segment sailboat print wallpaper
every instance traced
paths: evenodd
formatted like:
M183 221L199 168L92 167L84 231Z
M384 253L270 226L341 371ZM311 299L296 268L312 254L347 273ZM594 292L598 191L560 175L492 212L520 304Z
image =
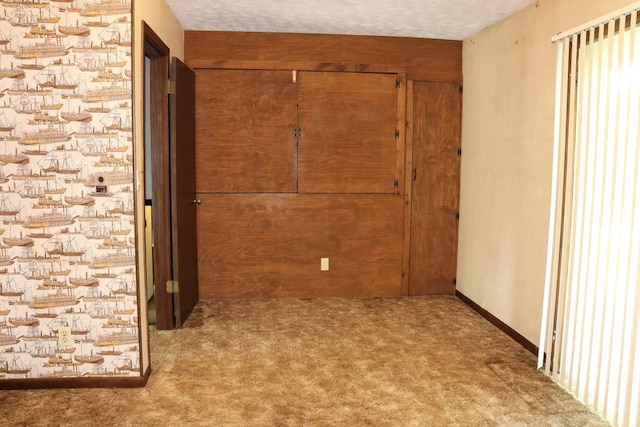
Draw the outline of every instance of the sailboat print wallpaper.
M140 376L139 330L138 326L134 218L131 64L131 0L3 0L0 7L0 381L26 379L118 377Z

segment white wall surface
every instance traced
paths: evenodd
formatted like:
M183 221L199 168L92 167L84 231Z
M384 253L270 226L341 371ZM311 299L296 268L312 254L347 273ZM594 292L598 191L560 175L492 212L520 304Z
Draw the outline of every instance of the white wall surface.
M463 41L463 66L464 88L462 130L462 158L460 224L457 285L458 290L538 346L544 287L552 166L555 76L555 48L551 40L553 35L568 30L632 3L628 0L538 0L510 17Z

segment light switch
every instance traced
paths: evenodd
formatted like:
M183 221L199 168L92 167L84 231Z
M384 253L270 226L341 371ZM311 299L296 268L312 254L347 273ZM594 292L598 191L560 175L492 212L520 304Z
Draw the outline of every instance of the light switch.
M329 271L329 258L321 258L321 271Z

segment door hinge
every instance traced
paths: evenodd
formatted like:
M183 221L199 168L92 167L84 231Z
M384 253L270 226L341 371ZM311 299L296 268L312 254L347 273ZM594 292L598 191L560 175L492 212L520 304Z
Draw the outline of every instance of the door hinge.
M452 281L452 285L455 286L456 286L457 282L457 277L453 277Z
M396 82L396 88L400 88L400 82L401 84L399 77L397 77Z
M394 182L394 188L397 189L398 189L399 183L398 179L395 179Z
M460 95L461 94L463 93L463 85L460 85L459 88Z
M170 280L166 282L166 292L174 294L175 293L179 293L179 285L178 281L172 280Z
M455 217L456 220L459 220L460 219L460 215L459 212L456 212Z
M397 128L395 131L395 137L397 140L400 136L400 132Z
M296 126L294 129L294 139L299 140L301 137L301 128Z
M460 157L461 157L462 152L461 148L458 148L457 151L457 156Z
M167 80L166 85L166 93L169 95L174 95L176 91L176 84L175 80Z

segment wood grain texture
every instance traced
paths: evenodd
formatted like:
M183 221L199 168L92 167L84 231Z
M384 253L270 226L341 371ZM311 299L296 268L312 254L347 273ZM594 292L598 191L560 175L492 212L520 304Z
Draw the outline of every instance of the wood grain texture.
M396 190L396 194L404 194L409 192L405 178L405 156L407 137L407 130L408 124L407 117L407 89L408 83L405 74L397 74L398 80L396 108L396 129L398 133L396 144L396 176L398 183Z
M165 282L172 279L171 234L171 216L170 183L169 108L166 90L166 79L169 73L169 50L152 31L149 27L145 27L145 54L150 55L150 92L151 166L153 178L152 185L153 203L152 207L154 248L153 253L153 270L154 294L156 309L156 325L159 330L174 329L174 309L172 295L166 292Z
M174 56L172 60L172 78L175 83L175 93L170 96L171 125L171 202L173 280L179 281L179 292L173 295L175 320L176 327L181 327L199 300L198 290L197 255L196 172L194 165L196 157L195 146L195 73Z
M403 196L392 195L215 194L214 194L203 194L203 203L198 212L198 246L200 294L202 298L346 297L383 296L399 296L401 292ZM330 258L330 271L320 271L320 260L323 256Z
M196 161L197 179L196 184L198 192L296 192L296 142L293 134L296 123L296 86L292 83L291 72L259 70L196 70Z
M411 223L412 198L413 178L412 170L413 170L413 129L414 124L413 89L414 81L408 81L406 91L406 108L405 151L404 158L405 162L404 167L405 180L404 195L404 208L403 227L404 233L403 250L402 296L409 295L410 263Z
M446 83L415 82L413 86L413 136L412 149L415 174L412 195L409 295L438 294L451 294L455 292L455 286L451 283L456 274L458 223L456 216L459 200L460 160L457 151L460 146L460 129L461 97L458 84Z
M425 39L415 38L313 34L223 32L198 31L185 31L185 62L192 68L257 68L275 69L374 72L405 72L408 80L417 80L462 82L462 42L458 41Z
M185 35L185 63L198 70L198 98L210 98L198 106L198 192L204 203L198 213L198 249L200 294L204 298L255 298L395 295L444 292L418 287L410 277L446 277L448 294L455 290L450 283L455 273L457 222L452 229L447 217L454 199L457 211L459 158L450 162L441 152L425 151L423 163L431 162L424 187L443 186L428 196L412 192L412 138L428 139L446 134L446 129L457 129L457 148L459 144L460 96L462 43L449 41L401 38L326 35L187 31ZM275 180L268 166L256 160L265 159L242 137L257 124L276 127L282 122L277 102L299 107L297 118L292 115L291 129L299 122L302 135L291 170L286 156L268 158L268 164L279 163L291 179ZM458 108L439 110L438 97L446 96L446 89L423 97L435 97L436 111L423 106L413 115L405 113L407 89L416 80L451 83ZM246 99L258 100L265 89L271 102L258 107ZM201 84L222 86L214 96L201 91ZM392 144L371 143L385 133L389 127ZM320 272L320 257L330 257L330 272ZM219 73L227 71L237 77L219 80ZM267 88L276 75L284 83ZM288 142L280 140L284 147L280 153L290 153ZM291 84L292 70L297 70L297 84ZM406 134L405 124L415 125L411 135ZM289 104L291 90L299 96ZM400 76L400 88L395 87L395 78ZM421 231L414 237L414 223ZM401 138L395 139L395 129L399 129ZM413 197L420 203L412 208Z
M299 73L298 86L299 121L302 134L298 149L299 184L298 191L302 193L395 193L396 163L398 141L395 137L397 109L396 74L303 72Z

